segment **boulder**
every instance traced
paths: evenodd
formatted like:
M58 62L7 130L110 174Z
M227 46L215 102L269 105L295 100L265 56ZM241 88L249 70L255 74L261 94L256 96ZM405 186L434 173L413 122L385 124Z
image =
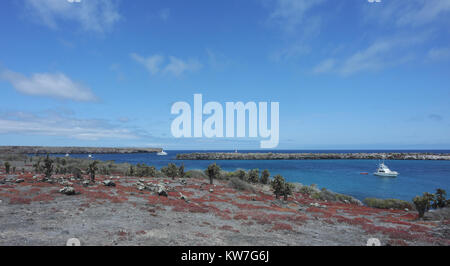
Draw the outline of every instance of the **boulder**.
M316 202L314 203L310 203L310 206L318 208L326 208L326 206L324 205L320 205L320 204Z
M188 202L189 200L185 195L180 192L180 199L184 200L184 201Z
M110 180L106 180L102 182L104 183L103 184L106 186L110 186L115 187L116 186L114 182Z
M72 187L65 187L61 189L60 188L59 192L64 194L67 195L74 195L75 193L75 189Z
M163 196L168 197L168 194L166 190L163 186L159 186L158 190L157 192L159 196Z

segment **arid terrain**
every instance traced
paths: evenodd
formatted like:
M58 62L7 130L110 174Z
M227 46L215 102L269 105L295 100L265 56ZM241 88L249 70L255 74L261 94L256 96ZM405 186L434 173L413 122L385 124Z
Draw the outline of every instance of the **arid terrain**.
M83 180L74 178L71 174L55 175L49 180L43 180L44 175L30 172L6 175L3 167L0 171L0 245L65 245L68 238L78 238L82 245L365 245L369 238L377 237L383 245L450 245L450 224L448 208L427 215L425 220L418 220L416 211L376 209L349 203L329 202L314 200L307 195L296 192L286 202L275 197L268 186L256 185L255 192L239 191L229 186L228 182L216 180L214 185L209 185L207 179L189 178L162 178L97 175L96 182L88 185ZM73 187L76 195L67 195L60 192L63 187ZM88 180L88 176L83 176L84 180Z

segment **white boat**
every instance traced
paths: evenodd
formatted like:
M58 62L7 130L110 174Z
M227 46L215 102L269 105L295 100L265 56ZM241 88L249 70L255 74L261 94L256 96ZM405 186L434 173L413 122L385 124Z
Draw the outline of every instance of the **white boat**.
M69 154L67 153L66 152L65 157L69 157Z
M391 171L384 163L383 161L381 164L380 162L378 169L377 168L377 172L374 173L375 176L388 177L395 177L399 175L399 173L395 171Z
M94 157L90 154L89 153L88 158L92 158Z
M157 153L157 155L162 156L164 156L168 154L162 150L162 151Z

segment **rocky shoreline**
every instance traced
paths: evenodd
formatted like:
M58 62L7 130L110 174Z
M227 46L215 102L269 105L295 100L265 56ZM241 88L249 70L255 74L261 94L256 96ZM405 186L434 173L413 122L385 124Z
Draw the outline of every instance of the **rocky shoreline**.
M214 152L212 153L195 153L177 154L176 159L179 160L308 160L331 159L375 159L398 160L450 160L450 154L417 153L234 153Z
M89 154L112 153L120 154L139 153L155 153L163 150L160 148L122 148L100 147L59 147L37 146L0 146L0 153L3 154L67 154L65 153L74 154Z

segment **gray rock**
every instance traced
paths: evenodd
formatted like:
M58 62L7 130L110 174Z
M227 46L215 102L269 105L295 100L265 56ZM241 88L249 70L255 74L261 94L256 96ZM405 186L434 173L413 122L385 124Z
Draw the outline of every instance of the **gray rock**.
M168 197L168 193L167 192L163 186L161 186L159 187L157 192L159 196L163 196Z
M106 186L110 186L115 187L116 185L113 181L109 180L105 180L104 182L103 180L103 184Z
M190 200L184 195L180 192L180 199L181 199L187 202Z
M61 189L60 188L59 192L64 194L67 195L74 195L75 193L75 189L72 187L65 187Z

